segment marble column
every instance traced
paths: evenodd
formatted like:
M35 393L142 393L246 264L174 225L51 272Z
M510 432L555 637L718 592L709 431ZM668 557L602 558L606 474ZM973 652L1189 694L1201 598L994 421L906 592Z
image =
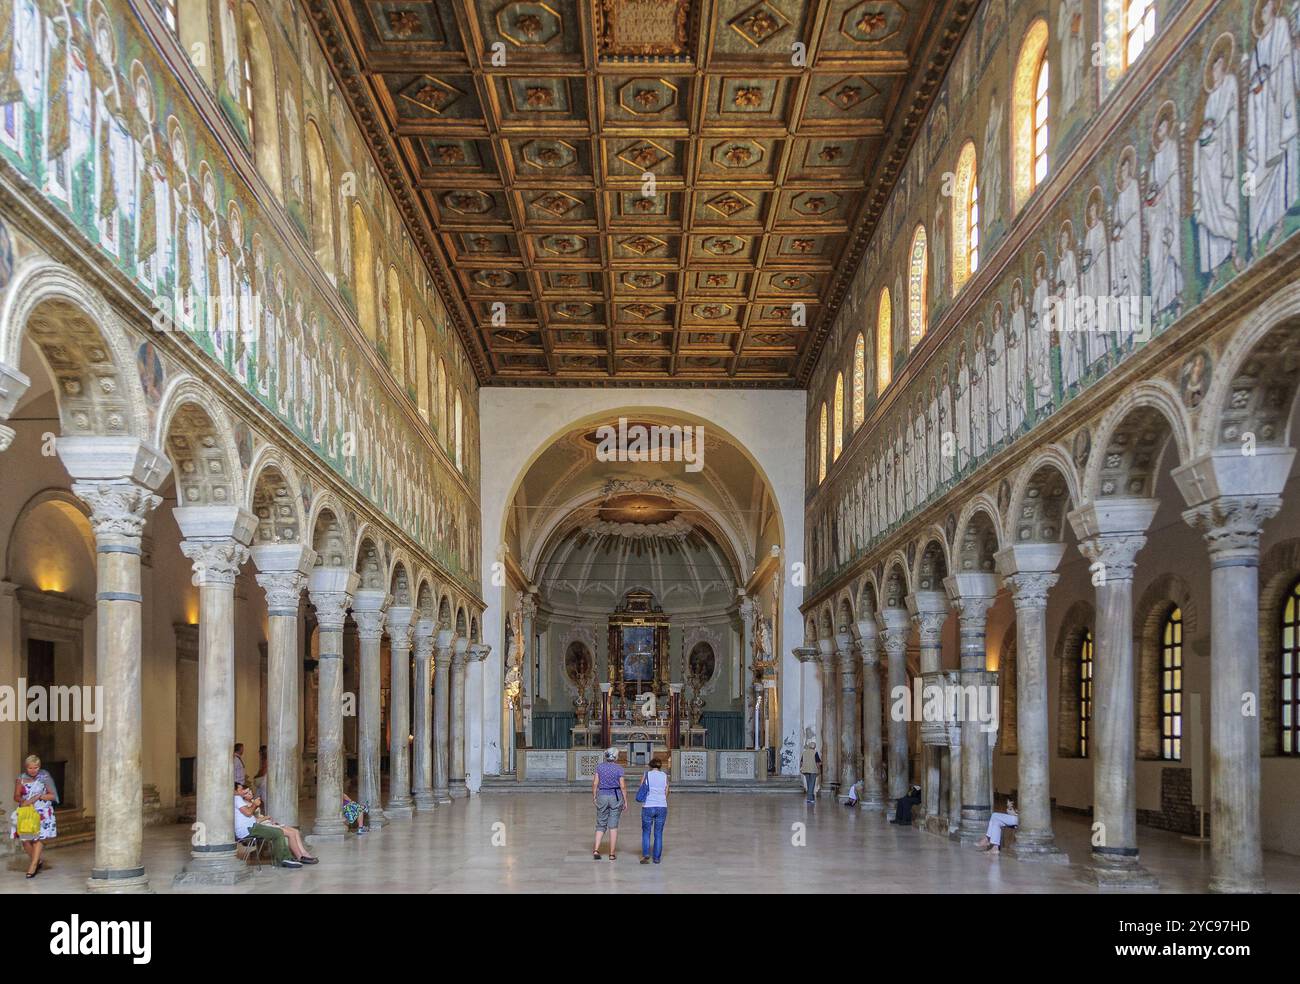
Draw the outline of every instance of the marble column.
M924 687L942 685L942 632L948 616L948 601L941 590L922 590L906 597L907 605L918 630L920 671ZM939 722L929 722L929 728L922 722L922 800L917 814L924 823L931 816L938 816L944 811L941 799L942 777L942 761L947 749L946 739L939 745L926 738L927 733L937 733L942 726Z
M1146 542L1145 533L1159 504L1153 499L1115 499L1092 504L1067 515L1079 540L1079 549L1091 563L1092 580L1096 588L1094 736L1096 747L1094 775L1093 873L1099 884L1109 887L1152 888L1156 879L1140 864L1136 828L1136 791L1135 776L1136 728L1133 635L1133 582L1136 555Z
M997 575L985 573L960 573L946 578L945 587L959 619L960 653L960 684L963 700L960 724L960 772L953 776L953 784L960 790L959 813L951 818L964 843L972 843L985 834L992 807L989 797L991 762L988 746L988 732L996 727L996 716L999 711L998 694L993 675L987 672L986 616L994 603L999 586ZM989 721L978 720L980 709L990 709L994 718Z
M381 806L381 751L382 737L381 724L382 644L386 610L392 599L383 589L363 589L356 592L352 606L353 619L357 626L359 647L359 712L357 744L358 752L358 798L369 806L368 824L374 830L387 825L388 819Z
M451 684L450 691L451 710L449 717L449 795L453 798L462 798L468 796L468 788L465 782L465 739L466 687L469 640L463 637L456 639L452 652L450 675Z
M907 715L893 713L892 707L900 698L907 707L911 707L910 688L907 674L906 651L910 622L906 609L894 607L884 610L877 616L886 660L888 691L883 700L883 706L891 708L887 729L888 740L887 761L888 796L887 807L892 820L894 803L909 791L910 777Z
M94 863L87 885L91 892L149 891L142 850L142 612L141 567L143 531L150 512L162 501L149 487L126 478L113 481L74 481L71 491L89 507L97 560L96 685L102 687L101 726L96 745L96 793Z
M248 876L248 867L236 858L232 801L233 773L232 753L235 735L235 701L234 588L237 575L249 555L248 543L255 525L255 517L238 507L179 507L173 511L182 534L181 551L193 564L193 584L199 588L199 670L198 739L196 763L196 818L199 826L192 843L191 860L176 878L177 884L229 884Z
M743 712L744 716L743 735L744 748L749 749L756 749L755 728L755 689L753 685L754 624L757 613L757 606L751 598L742 594L738 610L741 632L741 687L743 694Z
M964 746L972 733L982 738L985 733L980 730L978 722L964 717L949 728L949 745L947 750L945 800L944 807L947 817L947 833L951 839L957 839L961 829L964 799L963 791L967 767L966 762L971 755ZM960 686L962 677L959 671L949 671L948 675L954 680L954 685Z
M1013 851L1019 860L1068 863L1068 857L1055 846L1051 814L1050 766L1052 751L1049 730L1049 700L1046 615L1048 591L1059 580L1055 571L1066 549L1061 543L1025 543L1006 548L996 555L996 563L1013 598L1016 630L1016 689L1018 796L1019 823Z
M813 682L817 682L817 671L821 652L820 648L813 644L806 643L802 646L793 648L792 653L800 665L800 700L802 704L802 691L806 688L808 675L807 667L811 666ZM805 720L802 741L794 753L794 768L799 769L801 756L811 731L817 745L817 750L821 752L825 743L822 728L821 713L825 706L819 700L817 717L810 726Z
M839 797L847 802L848 793L859 777L858 760L861 737L860 728L861 718L858 712L857 661L853 636L845 626L836 637L838 672L838 684L840 712L838 719L839 729Z
M874 620L869 618L857 621L858 637L857 645L861 661L862 686L861 697L862 713L861 722L863 758L862 770L863 788L860 800L860 809L877 812L885 808L882 736L882 711L880 665L880 640L878 628Z
M481 789L483 748L482 741L482 725L484 693L483 680L483 667L492 650L491 644L473 643L468 648L465 692L466 696L466 739L465 744L466 766L466 785L470 795L478 795Z
M438 804L449 804L451 800L449 789L449 771L450 763L449 748L450 726L450 668L454 638L450 629L444 627L438 634L434 654L433 713L433 795Z
M318 641L317 797L315 822L310 836L313 841L341 841L347 828L341 814L343 786L343 631L359 577L354 571L335 567L317 567L310 578L309 597L316 610Z
M840 729L839 718L840 692L834 638L819 639L819 667L822 705L822 730L823 740L818 744L822 759L822 779L821 794L834 796L839 780L840 746Z
M390 641L390 777L389 797L384 811L390 819L409 818L413 812L413 802L411 794L410 744L411 725L410 718L410 673L413 610L406 606L393 606L387 610L386 626Z
M414 636L414 734L412 794L416 811L434 810L437 802L433 792L432 663L436 639L436 625L431 617L421 617L416 626Z
M1211 865L1209 889L1216 893L1264 892L1260 822L1260 736L1258 716L1242 713L1243 694L1259 695L1258 572L1262 524L1279 512L1283 492L1296 452L1288 447L1259 447L1253 457L1243 457L1236 447L1209 454L1175 470L1172 474L1190 508L1182 516L1205 537L1210 557L1211 609L1210 719Z
M533 594L525 594L520 601L523 634L522 645L523 660L520 668L521 678L520 701L520 716L527 746L531 747L533 740L533 728L532 713L536 699L534 673L535 651L536 642L534 629L537 610L537 596Z
M0 361L0 421L9 419L16 407L18 402L30 387L30 379L17 368ZM0 424L0 452L7 451L15 436L15 431L6 425ZM87 474L97 478L106 477L107 472L98 469ZM161 475L165 477L168 468L164 467ZM83 473L75 472L70 473L75 477ZM165 465L166 461L159 456L160 461ZM92 440L83 438L78 440ZM151 490L145 485L146 490Z

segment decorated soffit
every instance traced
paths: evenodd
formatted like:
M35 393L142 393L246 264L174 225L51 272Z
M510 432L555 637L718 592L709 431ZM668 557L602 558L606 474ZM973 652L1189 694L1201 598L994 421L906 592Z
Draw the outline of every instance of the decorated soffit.
M305 0L326 53L450 307L484 384L803 386L922 118L976 5L971 0L383 0Z

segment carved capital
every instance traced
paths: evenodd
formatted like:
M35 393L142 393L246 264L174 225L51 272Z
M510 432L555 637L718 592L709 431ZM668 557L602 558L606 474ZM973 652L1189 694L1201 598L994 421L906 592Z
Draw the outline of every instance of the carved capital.
M799 647L795 647L792 652L796 659L802 663L815 662L820 659L821 652L820 648L813 646L803 646Z
M307 582L306 576L298 571L275 571L255 574L256 582L264 589L269 613L273 616L297 612L300 596Z
M1212 561L1258 558L1260 537L1263 523L1277 514L1281 507L1280 496L1220 496L1183 512L1183 519L1205 537Z
M371 609L359 610L353 609L353 618L357 626L359 639L363 642L379 643L382 639L385 623L384 611L380 609Z
M1059 574L1043 572L1024 572L1005 576L1004 580L1012 594L1013 606L1017 612L1045 609L1047 604L1047 594L1059 579Z
M470 661L477 661L481 662L486 660L492 649L490 645L482 643L474 643L468 648L467 657Z
M997 600L993 597L981 595L955 595L951 597L951 602L958 615L961 627L964 631L977 630L982 631L987 621L988 612Z
M939 644L943 628L948 616L948 612L926 611L920 611L911 616L917 625L921 643L925 645Z
M91 508L90 523L97 538L108 536L135 539L140 539L149 513L161 503L161 497L145 486L129 481L77 481L72 484L72 492Z
M192 562L193 572L192 583L196 586L226 585L233 586L240 569L249 556L249 547L232 539L207 541L199 540L185 540L180 543L181 552Z
M435 645L436 633L435 625L432 620L422 619L416 625L414 631L414 653L417 660L428 660L432 658Z
M408 650L412 648L415 625L413 623L411 610L406 607L395 607L388 610L385 622L390 639L390 645L395 650Z
M1094 564L1101 564L1105 582L1132 580L1136 566L1135 559L1136 555L1146 543L1146 537L1143 532L1100 534L1080 540L1079 547L1082 554Z
M347 612L353 598L349 592L335 591L319 591L311 590L310 599L316 610L316 618L321 631L342 632L346 621Z
M0 452L6 451L11 445L16 433L12 428L4 425L0 425Z

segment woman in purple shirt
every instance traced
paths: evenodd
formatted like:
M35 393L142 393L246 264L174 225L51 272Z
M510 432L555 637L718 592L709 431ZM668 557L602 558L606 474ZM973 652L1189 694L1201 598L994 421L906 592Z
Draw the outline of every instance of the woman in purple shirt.
M627 803L624 770L617 762L619 751L615 746L605 750L605 760L597 765L593 779L592 791L597 813L593 860L600 861L600 847L603 835L608 829L610 850L609 860L616 861L616 844L619 821Z

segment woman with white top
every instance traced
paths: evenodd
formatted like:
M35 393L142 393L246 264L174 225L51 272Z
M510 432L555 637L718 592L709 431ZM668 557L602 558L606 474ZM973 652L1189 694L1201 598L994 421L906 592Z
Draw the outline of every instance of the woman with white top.
M660 760L654 757L649 764L649 769L643 780L647 788L647 794L642 806L641 816L642 836L642 856L639 863L644 864L651 862L651 835L653 830L653 863L660 864L663 846L663 831L667 816L668 778L662 770Z

